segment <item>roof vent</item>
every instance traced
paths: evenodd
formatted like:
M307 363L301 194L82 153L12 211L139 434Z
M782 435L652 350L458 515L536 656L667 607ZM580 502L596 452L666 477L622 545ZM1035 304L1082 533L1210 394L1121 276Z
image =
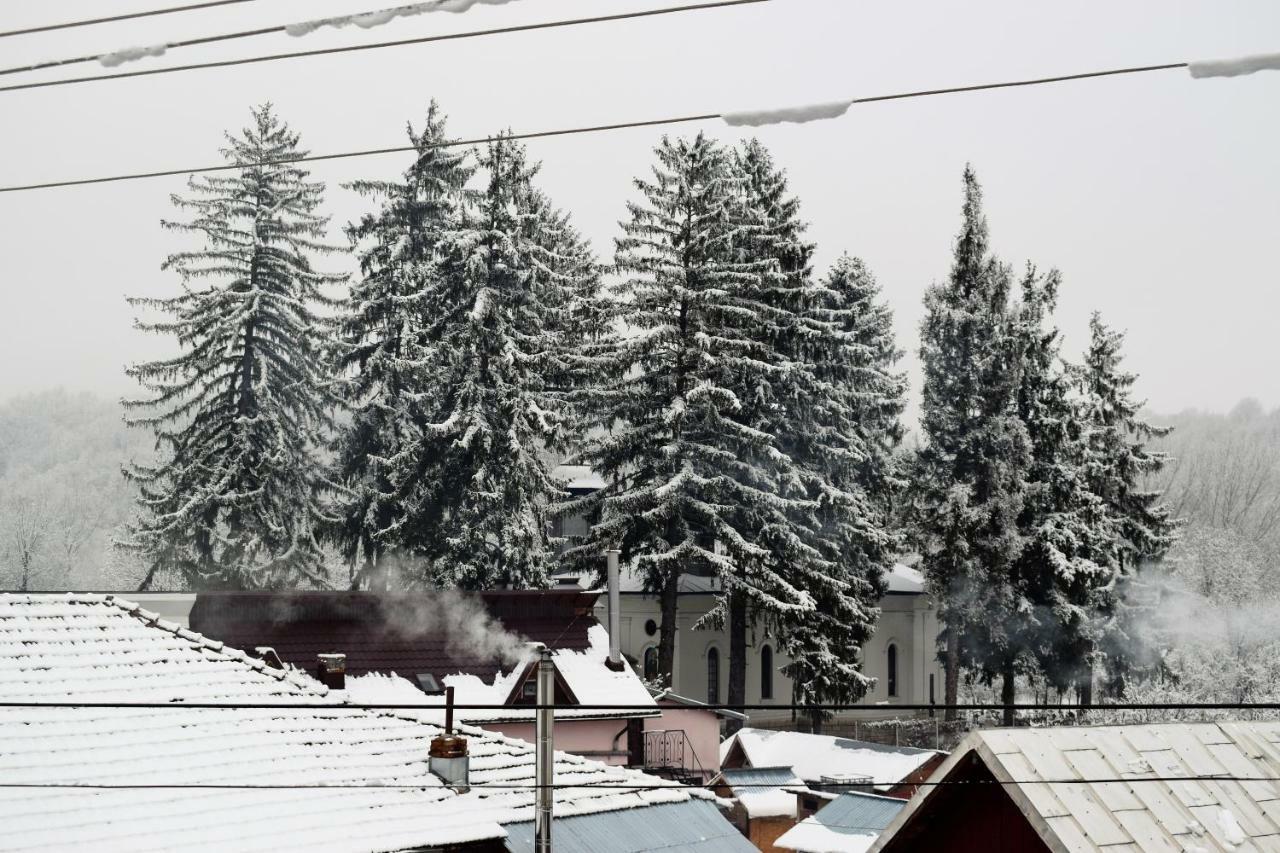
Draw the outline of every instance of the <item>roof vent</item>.
M317 678L327 687L336 690L345 690L346 655L341 653L318 654Z
M452 733L454 688L450 686L445 689L446 701L445 731L431 740L429 751L429 770L458 793L466 793L469 789L469 760L467 738Z
M432 695L437 695L445 692L436 678L432 673L419 673L415 676L419 687L425 693Z

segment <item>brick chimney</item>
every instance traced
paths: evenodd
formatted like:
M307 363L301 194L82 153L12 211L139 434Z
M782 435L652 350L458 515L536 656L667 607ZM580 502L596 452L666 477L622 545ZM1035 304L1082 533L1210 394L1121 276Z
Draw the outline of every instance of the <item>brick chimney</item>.
M458 793L466 793L469 789L469 760L467 739L452 732L454 688L450 685L445 691L446 703L445 731L431 740L429 751L429 770Z
M341 653L318 654L317 678L330 689L339 690L345 689L346 655Z

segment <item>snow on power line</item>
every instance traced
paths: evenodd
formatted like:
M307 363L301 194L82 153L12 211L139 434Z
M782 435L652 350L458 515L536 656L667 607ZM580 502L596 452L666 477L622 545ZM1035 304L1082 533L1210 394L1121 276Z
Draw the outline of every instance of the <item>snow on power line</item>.
M1192 78L1229 77L1247 75L1263 70L1280 70L1280 53L1272 53L1217 60L1192 61L1187 64Z
M324 27L340 28L352 25L365 29L369 29L386 24L399 17L408 17L433 12L463 13L476 5L501 5L514 0L433 0L433 2L417 3L357 14L301 22L284 26L285 31L291 36L301 37Z
M742 111L722 113L720 117L726 124L736 127L757 127L767 125L785 123L803 123L840 117L845 114L854 101L850 98L845 100L753 111Z
M352 25L365 29L381 26L401 17L407 17L433 12L465 13L477 5L504 5L515 0L432 0L432 2L417 3L343 16L305 21L265 29L194 40L194 42L174 42L134 47L70 61L80 62L86 59L95 59L102 65L109 68L117 67L127 62L164 55L168 49L190 44L253 35L261 35L276 32L285 32L291 36L300 37L325 27L341 28ZM54 65L67 63L55 61Z

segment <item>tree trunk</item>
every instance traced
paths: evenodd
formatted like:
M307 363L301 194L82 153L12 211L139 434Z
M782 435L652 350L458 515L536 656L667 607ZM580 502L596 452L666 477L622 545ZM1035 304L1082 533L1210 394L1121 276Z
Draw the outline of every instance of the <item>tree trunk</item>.
M680 571L673 571L666 576L660 594L661 620L659 632L658 659L658 676L665 686L674 687L673 677L674 665L674 650L676 631L676 622Z
M729 706L741 712L745 704L747 657L747 632L748 610L745 596L739 589L729 593L729 665L727 698ZM729 734L736 732L741 726L741 720L731 719L726 722L726 729Z
M1006 658L1002 665L1002 679L1001 702L1004 706L1003 713L1003 725L1007 727L1015 726L1015 710L1013 706L1016 700L1016 675L1014 663L1014 658L1010 656Z
M823 714L821 710L813 710L810 717L811 731L814 734L821 734L823 722Z
M948 625L944 665L945 669L944 703L947 707L944 713L944 720L951 722L958 720L958 712L955 707L958 697L959 667L959 633L957 627L953 625Z
M1078 703L1084 706L1091 706L1093 702L1093 650L1092 645L1085 656L1084 672L1079 678L1077 685Z

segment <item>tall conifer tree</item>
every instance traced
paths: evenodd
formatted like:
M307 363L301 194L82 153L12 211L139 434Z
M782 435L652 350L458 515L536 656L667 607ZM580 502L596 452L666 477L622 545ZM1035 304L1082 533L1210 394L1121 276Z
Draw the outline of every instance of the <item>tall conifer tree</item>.
M1136 583L1142 563L1162 557L1176 538L1176 524L1160 501L1160 492L1144 487L1146 478L1159 472L1167 462L1164 454L1146 449L1147 441L1169 434L1170 429L1153 426L1141 417L1142 402L1132 396L1137 376L1122 369L1123 334L1108 328L1096 311L1090 320L1091 343L1077 372L1086 438L1085 475L1091 491L1104 503L1114 535L1114 548L1118 575L1116 581L1097 590L1094 604L1100 620L1101 647L1108 681L1107 688L1114 695L1122 692L1132 657L1132 648L1141 638L1133 636L1133 603L1126 600Z
M971 167L964 172L964 224L957 240L950 278L926 291L921 347L924 375L921 422L924 440L916 461L913 507L926 575L939 600L944 625L945 702L956 704L961 666L973 666L989 676L995 659L1008 660L1008 638L976 629L990 626L1018 606L1019 591L1011 584L1012 570L1023 544L1017 524L1024 498L1024 479L1029 460L1028 438L1015 407L1019 378L1018 340L1009 304L1010 274L990 253L980 188ZM1012 687L1012 677L1005 679L1007 693Z
M445 117L432 101L420 133L409 127L408 135L416 150L415 160L400 182L359 181L351 188L381 201L381 208L346 229L360 260L361 274L339 311L337 369L345 378L342 397L352 416L334 440L334 462L329 475L337 495L328 532L353 570L352 584L385 586L392 581L391 567L380 563L382 556L402 554L411 523L407 523L401 496L414 491L422 467L402 463L394 481L388 463L423 428L425 416L419 401L428 384L426 373L430 350L425 336L424 295L440 275L440 243L456 229L467 182L475 168L469 164L470 152L446 148Z
M566 314L590 288L595 266L581 239L531 184L537 168L528 165L521 145L501 137L479 159L488 183L441 245L440 269L423 292L424 339L430 352L424 375L429 379L419 398L425 421L418 435L389 460L392 481L413 485L399 490L406 519L402 537L408 551L423 559L424 571L410 582L481 589L497 585L521 588L545 585L551 552L546 523L549 505L559 497L559 488L550 477L546 445L562 439L567 405L559 391L564 383L564 355L575 347L569 333L578 326Z
M324 186L290 161L305 156L296 133L277 120L268 104L253 111L253 124L228 142L222 153L236 171L191 179L191 197L173 196L174 206L194 213L188 222L165 222L164 227L200 237L204 247L170 256L163 266L181 275L184 292L168 299L131 299L131 303L169 315L165 320L137 323L141 329L175 336L183 352L173 358L134 365L128 371L152 396L126 403L129 423L154 430L160 459L155 465L130 464L125 474L140 484L139 514L130 543L145 554L150 564L143 588L162 570L177 570L193 588L274 588L327 583L315 534L320 515L315 450L330 404L325 363L330 330L315 311L325 300L321 287L343 278L314 271L311 256L333 250L323 242L327 219L319 214Z
M1114 583L1113 530L1103 504L1091 490L1084 470L1087 440L1071 378L1060 359L1059 331L1051 322L1061 278L1056 270L1040 277L1030 266L1022 281L1017 323L1022 339L1018 413L1028 433L1031 450L1026 497L1019 520L1025 544L1011 574L1028 606L1021 609L1001 629L1011 640L1004 665L1012 671L1020 651L1061 691L1077 683L1088 669L1095 626L1094 601L1098 591Z
M794 609L812 610L812 598L794 585L778 557L784 554L806 561L817 557L790 517L806 499L789 497L800 478L765 426L777 405L779 365L776 343L765 333L781 326L782 314L762 296L765 287L785 285L777 264L748 257L742 242L751 224L744 212L742 175L728 151L701 135L691 140L662 139L652 181L636 180L644 201L629 204L630 219L617 243L616 266L627 278L615 286L619 316L635 333L616 337L604 375L611 379L593 395L603 434L591 442L584 456L610 483L589 502L601 513L590 544L577 551L588 560L601 544L619 548L639 569L648 588L659 594L662 613L658 667L663 678L671 679L679 580L683 573L713 574L721 582L721 602L708 618L714 621L736 620L728 627L732 636L743 613L783 614Z
M901 355L894 341L891 312L881 301L879 286L860 260L844 255L810 296L801 351L808 385L790 404L789 450L805 470L806 486L816 505L816 545L830 569L808 576L806 586L818 607L782 629L790 659L785 671L794 681L798 701L848 703L863 697L869 682L863 670L862 650L879 616L878 600L884 592L884 574L893 564L902 544L891 514L891 502L903 485L894 452L902 436L900 417L905 403L906 379L894 366ZM815 729L827 714L814 714Z

